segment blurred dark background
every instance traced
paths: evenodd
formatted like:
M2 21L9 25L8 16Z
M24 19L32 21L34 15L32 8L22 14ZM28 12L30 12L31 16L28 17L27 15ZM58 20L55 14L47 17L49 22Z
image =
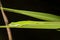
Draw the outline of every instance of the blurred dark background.
M60 1L56 0L2 0L3 7L12 8L14 9L25 10L33 11L40 12L48 13L60 16L60 4L59 6L60 2ZM13 40L36 40L34 39L39 40L59 40L60 32L57 31L52 29L18 29L12 28L14 29L11 29L13 36ZM30 20L41 21L45 21L43 20L42 20L35 18L24 15L20 14L13 14L15 13L5 11L6 14L9 20L9 24L11 22L25 20ZM0 34L1 36L0 37L2 37L1 40L7 40L7 36L6 29L0 29ZM4 25L3 17L2 16L1 11L0 13L0 25Z

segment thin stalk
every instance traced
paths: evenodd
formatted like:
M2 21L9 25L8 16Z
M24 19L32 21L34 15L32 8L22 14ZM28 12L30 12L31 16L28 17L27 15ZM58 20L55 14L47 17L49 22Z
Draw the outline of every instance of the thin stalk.
M9 40L12 40L12 36L11 31L8 24L9 23L7 17L4 12L3 8L2 7L1 1L0 0L0 5L2 14L5 24L7 28L6 28Z

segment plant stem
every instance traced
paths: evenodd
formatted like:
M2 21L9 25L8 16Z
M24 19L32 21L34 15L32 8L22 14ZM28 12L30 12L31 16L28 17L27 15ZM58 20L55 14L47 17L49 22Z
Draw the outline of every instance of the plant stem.
M7 28L6 28L8 36L8 39L11 40L12 40L12 36L11 31L8 24L9 23L7 18L3 10L2 5L0 0L0 5L2 14L5 24Z

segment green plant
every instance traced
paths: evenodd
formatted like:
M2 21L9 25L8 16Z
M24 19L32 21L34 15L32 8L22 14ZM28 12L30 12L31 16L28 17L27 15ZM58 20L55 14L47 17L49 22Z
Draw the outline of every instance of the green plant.
M0 28L6 28L7 29L8 37L9 40L13 40L12 35L10 28L28 28L41 29L56 29L60 28L60 16L58 16L46 13L40 12L35 12L23 10L20 10L8 8L3 8L0 0L0 9L2 13L3 18L5 23L5 26L0 26ZM33 17L39 19L47 20L45 22L41 21L24 21L12 22L9 24L8 25L8 20L4 12L4 10L7 11L21 14Z
M3 15L6 26L0 26L0 28L6 28L7 30L9 40L13 40L12 35L10 28L29 28L40 29L59 29L60 27L60 16L58 16L46 13L38 12L27 11L23 10L19 10L7 8L2 8L1 6L1 10L2 14L4 13L3 9L6 11L17 13L30 16L36 18L46 20L45 22L39 21L24 21L12 22L9 24L8 23L7 17ZM58 30L58 31L59 31L60 30Z
M17 9L11 9L11 8L3 8L5 11L14 12L14 13L19 13L19 14L28 15L28 16L34 17L34 18L43 19L43 20L48 20L44 22L41 21L41 22L40 21L38 22L38 21L18 21L18 22L13 22L9 24L11 28L38 28L39 29L39 28L42 28L43 29L45 28L45 29L49 29L50 28L50 29L56 29L56 28L60 28L60 25L59 24L60 24L60 16L56 16L56 15L48 14L48 13L43 13L43 12L32 12L32 11L26 11L26 10L17 10ZM0 26L0 28L5 28L5 26ZM15 24L15 27L13 27L13 25L12 24ZM34 23L32 27L31 24ZM28 26L27 24L29 24ZM33 27L35 25L35 27ZM22 25L23 27L21 27ZM26 24L26 23L28 23ZM21 24L19 25L19 24ZM16 26L16 25L18 25ZM37 23L36 23L37 22ZM19 26L19 27L18 26ZM52 27L51 27L52 26Z

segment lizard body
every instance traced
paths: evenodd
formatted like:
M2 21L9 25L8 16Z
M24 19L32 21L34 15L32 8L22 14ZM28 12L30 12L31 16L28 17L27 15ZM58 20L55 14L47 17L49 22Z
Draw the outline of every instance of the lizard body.
M60 28L60 22L48 22L36 21L20 21L16 22L13 22L9 24L9 26L19 28L32 28L41 29L39 28L46 29L55 29Z

